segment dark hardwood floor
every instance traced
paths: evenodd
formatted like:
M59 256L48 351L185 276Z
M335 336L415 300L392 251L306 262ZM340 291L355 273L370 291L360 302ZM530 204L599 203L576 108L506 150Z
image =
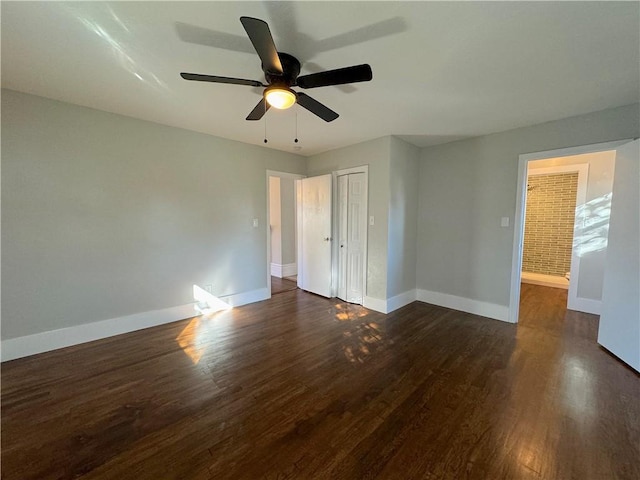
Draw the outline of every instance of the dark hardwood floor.
M271 276L271 294L273 295L288 291L295 290L297 287L297 283L295 279L286 277L282 278Z
M2 479L9 479L327 479L640 479L640 377L596 344L597 317L565 311L566 291L523 284L521 322L517 326L418 302L387 315L295 290L276 295L271 300L200 318L196 318L2 364Z

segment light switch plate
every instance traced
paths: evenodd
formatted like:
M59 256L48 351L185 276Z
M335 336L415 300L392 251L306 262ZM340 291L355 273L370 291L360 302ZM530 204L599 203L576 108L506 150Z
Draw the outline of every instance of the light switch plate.
M374 216L370 216L369 221L369 225L373 226L374 224Z
M501 220L501 227L508 227L509 225L510 218L508 217L502 217Z

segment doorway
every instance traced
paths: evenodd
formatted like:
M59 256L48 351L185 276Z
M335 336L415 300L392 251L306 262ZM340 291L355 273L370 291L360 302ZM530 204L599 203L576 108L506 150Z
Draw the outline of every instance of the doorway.
M521 282L524 283L568 290L566 305L569 309L598 315L604 272L604 259L608 222L608 210L601 208L598 213L601 230L599 231L600 251L586 253L580 247L584 226L593 220L594 215L588 212L588 197L595 203L602 195L602 207L606 199L610 200L615 155L612 151L533 161L528 163L527 176ZM584 257L590 275L580 275L580 264ZM592 170L589 176L589 166Z
M267 275L268 289L272 295L297 289L296 280L298 271L297 234L298 225L297 214L298 207L296 193L296 181L302 179L302 175L291 174L283 172L267 171Z
M610 210L616 152L615 148L626 142L622 141L524 155L520 155L517 207L516 211L509 320L516 324L518 320L521 288L521 283L543 285L547 287L559 287L544 282L549 279L560 281L560 275L544 276L542 282L523 277L526 212L528 196L541 195L552 190L541 186L540 182L529 181L535 178L541 179L545 176L560 175L564 173L577 172L578 178L571 239L571 260L568 272L568 291L566 295L567 308L596 315L600 313ZM527 288L527 292L534 291L544 293L545 288ZM549 217L552 232L556 228L553 218ZM567 243L551 237L548 242ZM552 188L559 188L560 179L556 176L557 184ZM547 247L547 254L553 250Z

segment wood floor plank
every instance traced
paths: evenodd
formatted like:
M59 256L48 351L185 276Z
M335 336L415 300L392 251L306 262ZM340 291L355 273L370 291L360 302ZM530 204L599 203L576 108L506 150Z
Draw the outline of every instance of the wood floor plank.
M271 276L271 294L273 295L284 292L294 290L297 288L297 281L293 279L289 278L283 278Z
M636 479L640 477L640 377L596 344L598 317L566 310L566 291L526 284L522 286L521 319L517 326L418 302L387 315L293 289L264 302L5 363L2 367L2 479L259 479Z

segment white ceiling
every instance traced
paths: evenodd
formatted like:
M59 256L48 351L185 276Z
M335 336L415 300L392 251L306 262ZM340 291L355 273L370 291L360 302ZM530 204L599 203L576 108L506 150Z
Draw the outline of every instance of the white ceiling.
M302 74L363 63L373 66L373 82L305 90L341 115L335 122L326 123L300 107L266 114L267 147L293 152L297 109L301 155L309 155L387 135L398 135L420 147L524 126L637 102L640 89L639 2L500 2L492 3L470 2L115 2L111 3L1 2L2 49L2 87L262 146L265 123L243 120L260 99L261 89L243 86L190 82L180 79L180 71L263 80L259 60L238 18L251 15L268 21L278 49L296 56L303 63Z

